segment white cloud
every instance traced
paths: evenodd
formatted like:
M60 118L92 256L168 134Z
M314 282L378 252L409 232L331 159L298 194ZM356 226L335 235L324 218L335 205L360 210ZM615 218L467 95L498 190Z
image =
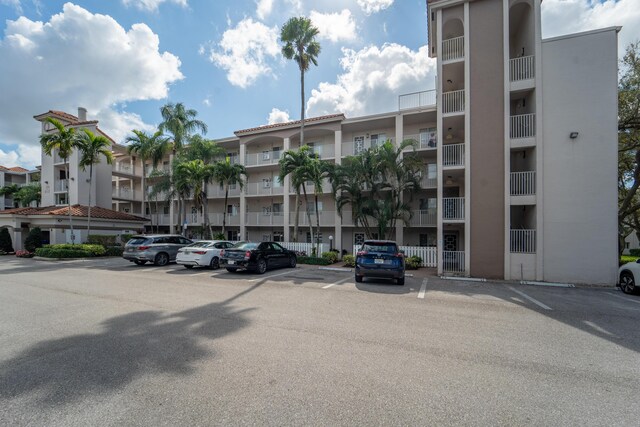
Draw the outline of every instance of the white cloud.
M109 16L91 13L81 7L66 2L61 13L52 16L49 22L36 22L23 17L7 22L4 39L0 39L0 89L3 99L12 101L0 103L0 141L7 144L37 145L40 128L32 116L53 109L75 114L79 105L87 108L89 117L101 120L99 127L118 141L134 127L149 128L137 115L115 110L114 106L129 101L167 98L170 83L184 78L179 69L181 61L171 53L159 51L159 38L145 24L135 24L127 31Z
M312 93L307 105L308 117L342 112L350 117L396 110L399 94L432 89L436 68L436 61L428 57L428 49L426 45L415 51L399 44L385 44L380 48L373 46L357 51L343 48L343 56L341 63L344 73L338 76L336 83L322 82Z
M123 4L128 7L132 5L141 10L145 10L155 12L161 4L166 2L173 3L186 8L188 4L187 0L122 0Z
M269 16L273 8L273 0L256 0L256 13L259 19L263 20Z
M41 164L41 151L39 146L35 146L20 144L16 148L10 151L6 152L0 149L0 165L7 167L21 166L28 169L32 169Z
M546 38L577 32L612 26L624 26L619 35L619 55L622 56L626 47L630 42L640 39L640 3L636 0L607 0L600 2L589 0L545 0L542 4L542 36Z
M269 125L279 123L284 123L290 121L290 119L288 111L284 111L280 110L279 109L274 107L269 114L268 119L268 123Z
M17 14L22 14L23 12L21 5L21 0L0 0L0 5L12 6Z
M394 0L357 0L358 4L365 13L365 14L369 15L373 13L377 13L391 6L394 2Z
M338 13L329 13L325 14L317 12L315 10L310 13L310 18L314 26L318 28L319 32L318 37L321 39L326 39L332 42L345 41L350 41L356 39L356 25L352 15L348 9L345 9Z
M212 104L210 97L205 98L202 102L204 106L205 105L206 107L210 107Z
M260 76L273 73L267 62L268 57L277 57L280 53L280 47L278 43L278 27L269 27L250 18L246 18L238 23L235 28L231 28L225 31L218 45L219 49L215 48L210 49L209 59L217 66L227 71L227 78L231 84L244 88L253 84Z

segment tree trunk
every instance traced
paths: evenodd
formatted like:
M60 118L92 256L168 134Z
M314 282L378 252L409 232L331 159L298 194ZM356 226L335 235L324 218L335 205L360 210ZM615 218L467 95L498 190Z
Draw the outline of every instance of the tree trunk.
M69 175L68 158L64 158L64 164L66 176L66 193L68 208L69 223L70 227L72 244L75 244L75 238L72 221L72 215L70 199L69 190Z
M225 186L225 196L223 210L223 219L222 230L222 234L226 236L225 231L226 233L226 218L227 212L228 196L228 192L229 188L228 187L228 183L226 183Z
M301 69L301 127L300 142L300 146L301 148L304 144L304 130L305 112L305 108L304 79L304 70ZM302 57L302 51L300 56Z
M92 176L93 168L93 162L90 166L89 191L88 215L87 226L87 239L89 238L91 221L91 217L92 189L92 182L93 174Z
M208 229L209 239L213 238L212 228L210 222L208 214L208 201L206 189L207 184L205 181L203 186L204 190L202 196L203 204L204 226Z
M298 231L299 225L299 206L300 208L299 198L300 196L299 187L296 188L295 203L295 214L294 231L294 235L292 240L293 242L297 242Z
M304 195L307 216L310 232L310 236L311 242L313 245L314 239L313 225L309 209L307 208L308 206L308 197L305 184L303 182L302 187ZM317 252L314 256L318 256Z
M319 215L320 213L318 209L318 200L317 187L315 193L314 191L315 201L316 218L317 228L316 226L317 232L315 237L316 249L316 256L320 256L319 251L319 234L320 226Z
M157 192L154 196L154 200L155 204L156 212L157 217L155 218L157 219L156 224L156 233L159 233L159 215L159 208L158 199L158 195Z
M141 158L142 168L142 173L141 184L142 194L141 211L141 215L142 217L146 217L145 206L145 200L146 190L145 192L146 185L145 187L146 181L146 167L145 160ZM152 213L150 212L149 216Z

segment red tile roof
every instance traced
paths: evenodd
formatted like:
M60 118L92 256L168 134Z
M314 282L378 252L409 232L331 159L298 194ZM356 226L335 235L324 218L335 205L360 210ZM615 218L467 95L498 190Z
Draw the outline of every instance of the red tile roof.
M98 122L97 120L93 120L79 121L79 118L70 114L66 113L62 111L52 110L47 111L49 112L44 113L34 116L35 119L38 120L48 115L55 115L71 122L65 126L75 126L90 125L95 124L98 131L99 132L113 143L115 144L115 142L110 136L97 127Z
M279 123L267 125L246 129L233 132L237 135L239 134L271 129L290 126L299 125L301 124L301 120ZM305 119L305 124L320 121L332 119L340 119L344 120L346 117L341 113L336 114L314 117Z
M25 169L21 167L7 167L0 165L0 170L10 171L17 172L28 172L28 169Z
M78 117L72 115L62 111L52 110L47 111L49 112L44 113L34 116L36 120L44 116L49 115L55 115L68 121L74 122L78 122Z
M64 206L49 206L47 207L37 207L39 208L29 207L17 208L0 211L0 215L10 214L25 215L39 215L68 216L68 207ZM121 220L126 221L147 221L147 219L126 213L99 207L91 207L91 217L97 219ZM74 217L88 217L88 206L82 205L71 205L71 215Z

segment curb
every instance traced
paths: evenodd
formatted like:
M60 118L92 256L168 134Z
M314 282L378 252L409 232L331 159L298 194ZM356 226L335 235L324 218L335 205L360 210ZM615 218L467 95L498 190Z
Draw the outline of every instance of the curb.
M327 267L321 266L317 268L320 270L332 271L347 272L351 272L353 271L352 268L338 267Z

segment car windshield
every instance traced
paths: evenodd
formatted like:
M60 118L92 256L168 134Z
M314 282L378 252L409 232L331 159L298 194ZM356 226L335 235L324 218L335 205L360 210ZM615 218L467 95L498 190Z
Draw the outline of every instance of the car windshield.
M369 252L373 252L392 253L394 254L398 252L397 245L392 243L386 242L366 242L363 246L363 250Z
M143 237L133 237L125 244L130 245L141 245L146 242L147 238Z
M205 241L198 241L200 242L196 242L188 246L189 247L203 247L203 248L212 246L214 244L213 242Z
M239 242L233 246L233 250L234 249L251 250L256 248L258 245L257 243L245 242Z

